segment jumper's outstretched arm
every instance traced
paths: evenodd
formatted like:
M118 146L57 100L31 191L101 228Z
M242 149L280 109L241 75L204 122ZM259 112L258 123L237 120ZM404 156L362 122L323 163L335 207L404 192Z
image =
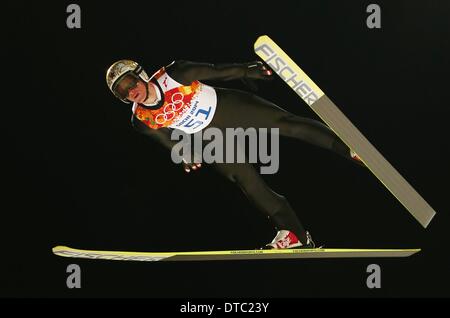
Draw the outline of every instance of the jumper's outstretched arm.
M261 79L266 80L272 78L272 71L266 68L263 63L258 61L246 63L214 64L193 62L189 61L180 60L173 63L171 70L174 76L182 80L183 84L189 84L196 80L221 80L225 81L239 79Z
M170 128L165 127L157 129L153 129L147 126L142 122L135 116L133 115L131 120L133 128L137 131L155 140L166 148L171 151L173 146L179 142L171 139L171 134L172 132ZM201 168L201 163L187 162L180 156L178 161L182 161L184 170L189 173L192 170L196 170ZM178 156L175 152L173 156Z

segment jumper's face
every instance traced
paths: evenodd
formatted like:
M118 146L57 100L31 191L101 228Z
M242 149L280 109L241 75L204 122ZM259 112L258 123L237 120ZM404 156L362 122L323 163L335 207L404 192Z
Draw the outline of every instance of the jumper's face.
M141 80L139 80L136 84L136 86L130 89L129 90L127 99L132 102L139 103L143 103L147 97L147 92L146 85L148 84Z
M113 90L123 99L127 99L132 102L141 103L147 98L147 91L146 86L147 84L143 80L136 76L131 74L128 74L121 79L117 84Z

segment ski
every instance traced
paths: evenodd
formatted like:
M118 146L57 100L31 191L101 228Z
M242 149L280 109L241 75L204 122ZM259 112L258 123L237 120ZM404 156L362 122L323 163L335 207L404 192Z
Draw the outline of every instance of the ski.
M303 249L260 250L248 250L214 251L182 252L135 252L113 251L79 250L64 246L57 246L52 249L54 254L62 257L92 259L126 261L203 261L226 260L287 259L335 258L361 258L384 257L407 257L419 252L421 249L345 249L325 248Z
M375 148L352 123L324 93L278 45L266 35L263 35L258 38L254 45L255 53L271 67L311 108L336 134L344 143L358 155L367 167L410 213L422 226L426 228L436 213L433 209L413 188L399 173Z

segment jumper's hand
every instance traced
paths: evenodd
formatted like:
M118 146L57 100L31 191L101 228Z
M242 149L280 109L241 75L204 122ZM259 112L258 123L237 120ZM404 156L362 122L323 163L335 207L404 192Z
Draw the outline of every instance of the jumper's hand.
M183 166L186 173L188 173L192 170L195 171L201 168L201 163L187 163L183 161Z
M247 64L246 78L255 79L259 79L268 80L273 79L272 74L273 76L273 72L265 66L262 62L258 61L256 61Z

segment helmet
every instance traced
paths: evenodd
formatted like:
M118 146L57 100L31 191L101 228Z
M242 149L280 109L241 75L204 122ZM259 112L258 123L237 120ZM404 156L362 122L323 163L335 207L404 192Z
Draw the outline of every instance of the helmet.
M112 93L124 103L131 103L127 99L122 97L117 93L115 89L117 85L120 81L125 75L130 74L140 78L146 82L148 82L150 79L146 73L143 69L137 62L130 60L119 60L111 65L108 69L106 73L106 81L108 86Z

